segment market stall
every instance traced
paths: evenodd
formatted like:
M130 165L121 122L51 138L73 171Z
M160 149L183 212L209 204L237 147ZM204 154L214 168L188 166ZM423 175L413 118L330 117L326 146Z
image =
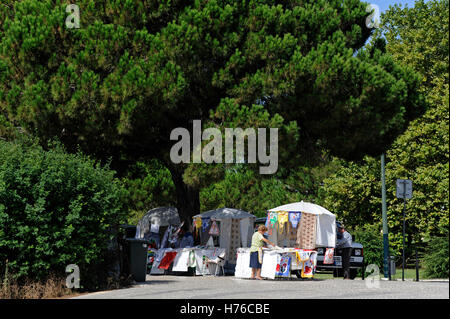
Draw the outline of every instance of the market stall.
M231 208L220 208L202 213L193 217L194 220L195 234L202 244L209 241L215 245L226 250L225 256L227 267L234 268L236 261L236 255L238 247L249 247L251 243L251 237L253 234L255 216L245 211Z
M277 277L289 277L293 271L301 275L302 278L312 278L315 272L317 253L315 250L318 247L335 247L336 235L335 220L335 215L319 205L302 201L273 208L268 211L265 225L268 229L268 237L270 241L277 245L277 247L263 248L263 255L261 276L273 279ZM237 259L235 273L235 277L245 278L249 278L252 270L249 266L250 253L249 249L241 248L237 250Z
M224 263L226 250L224 248L214 247L190 247L188 248L169 248L159 249L154 255L152 260L150 260L149 265L151 268L150 274L153 275L158 274L162 274L171 267L171 272L187 272L189 268L194 269L196 275L212 275L221 273L217 271L216 267L220 267Z
M151 241L148 250L147 270L151 275L168 273L166 271L177 272L186 272L193 268L196 275L218 274L222 271L224 266L233 268L236 261L236 248L241 247L248 247L250 243L255 217L251 214L241 210L230 208L224 208L213 210L194 216L194 234L199 245L179 248L180 239L179 233L181 225L177 210L172 207L161 207L150 211L137 223L136 238L143 238Z

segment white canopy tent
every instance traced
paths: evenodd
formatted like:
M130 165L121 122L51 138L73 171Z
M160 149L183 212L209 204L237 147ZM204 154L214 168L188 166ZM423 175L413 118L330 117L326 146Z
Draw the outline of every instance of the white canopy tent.
M251 237L253 233L254 224L256 217L252 214L242 210L231 208L219 208L202 213L194 216L194 220L197 218L208 219L218 221L220 224L219 247L226 249L227 254L226 258L228 262L233 263L235 262L237 248L242 247L249 247L251 243Z
M161 227L166 227L170 225L175 226L180 225L180 220L177 208L173 207L160 207L149 210L140 220L137 225L136 236L138 238L144 238L144 235L150 233L152 225L157 227L158 229Z
M276 207L269 210L269 212L294 212L307 213L312 214L317 216L316 229L316 247L335 247L336 241L336 219L335 215L330 212L322 206L315 204L301 201Z

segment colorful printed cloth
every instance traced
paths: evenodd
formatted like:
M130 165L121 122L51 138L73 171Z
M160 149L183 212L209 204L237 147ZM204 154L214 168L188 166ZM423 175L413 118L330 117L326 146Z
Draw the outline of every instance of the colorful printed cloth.
M196 231L195 232L198 237L199 232L199 228L200 229L202 225L202 221L201 217L196 217L194 221L194 226Z
M301 275L302 278L311 278L314 276L316 269L317 253L313 251L314 252L311 252L309 260L305 261L303 264Z
M219 227L218 226L215 220L213 220L209 232L210 235L218 236L220 233Z
M210 220L210 218L203 218L201 219L202 221L202 232L204 232L208 229Z
M290 212L289 215L289 220L293 228L297 228L298 225L300 221L301 215L301 213L299 212Z
M302 263L306 261L310 258L310 251L306 251L301 249L300 250L295 252L298 263Z
M289 222L289 213L287 212L278 212L278 217L279 233L281 234L284 232L285 224Z
M276 271L275 275L278 276L287 277L290 275L291 259L292 258L287 255L282 255L279 262L276 267Z
M276 213L271 212L270 214L269 212L270 225L271 223L272 228L274 228L278 220L278 214Z
M334 262L334 248L326 248L326 253L325 251L324 259L323 263L326 264L333 264Z
M160 269L165 269L167 270L175 258L177 254L177 252L176 251L172 251L170 252L166 252L160 263L158 267Z

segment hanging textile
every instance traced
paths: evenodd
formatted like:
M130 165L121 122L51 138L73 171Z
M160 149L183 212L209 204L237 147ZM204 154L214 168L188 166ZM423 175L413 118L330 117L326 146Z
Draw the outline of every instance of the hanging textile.
M316 225L317 215L306 213L302 213L300 224L298 228L297 235L297 243L300 249L314 249L316 245Z
M218 236L220 233L219 227L218 226L215 220L212 220L211 226L209 232L210 235Z
M189 253L188 263L188 267L196 267L196 262L195 251L193 250L192 249Z
M305 261L303 264L301 275L302 278L312 278L315 273L316 267L316 256L317 256L316 252L311 252L309 260Z
M323 263L326 264L333 264L334 262L334 248L326 248L325 255L324 254L324 259Z
M270 223L272 228L275 228L275 226L278 220L278 214L273 212L269 214L270 218Z
M228 260L229 262L234 264L236 260L236 256L237 250L239 247L241 243L240 232L240 221L237 219L232 218L234 219L231 219L231 225L230 240L229 253Z
M214 243L213 238L214 237L210 236L206 244L206 247L214 247Z
M202 225L201 223L202 232L208 231L207 230L209 226L210 218L203 218L201 219Z
M276 271L275 276L289 277L290 273L291 261L291 257L287 255L282 255L279 262L276 267Z
M241 247L249 247L249 243L250 239L249 236L251 234L250 231L250 218L244 218L240 220L240 233L242 245Z
M177 252L175 251L169 251L171 252L166 252L160 263L158 267L160 269L165 269L167 270L175 258L177 254Z
M198 237L199 235L199 231L202 225L202 221L201 217L196 217L194 221L195 232Z
M169 226L164 233L163 238L161 243L160 248L166 248L168 244L168 239L170 230L170 226Z
M220 220L220 228L219 243L221 248L225 248L227 252L226 258L227 260L230 255L229 254L230 241L231 225L231 219L224 219Z
M279 230L279 234L283 234L285 229L286 224L289 222L289 213L287 212L278 212L278 220Z
M290 212L289 215L289 220L293 228L297 228L299 222L301 217L301 213L299 212Z
M151 224L150 231L150 232L155 233L159 233L159 228L160 226L156 224Z
M299 264L304 262L308 260L311 252L305 251L301 249L302 250L296 251L296 257Z
M267 214L265 225L268 230L269 237L270 236L272 235L272 227L270 222L270 218L271 214L269 211Z

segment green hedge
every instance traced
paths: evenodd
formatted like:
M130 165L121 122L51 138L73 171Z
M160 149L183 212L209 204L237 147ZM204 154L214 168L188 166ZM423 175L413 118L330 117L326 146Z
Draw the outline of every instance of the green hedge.
M425 269L425 276L428 278L449 278L449 239L448 234L443 237L436 237L431 239L427 246L426 252L422 262Z
M114 177L114 172L81 154L66 154L61 146L55 145L47 152L32 142L10 142L0 141L0 270L4 272L6 260L8 260L9 270L17 278L45 280L49 274L65 275L65 266L76 263L80 269L81 285L86 288L98 288L100 281L105 279L105 262L107 247L113 237L118 225L124 220L123 198L125 194L123 189Z

